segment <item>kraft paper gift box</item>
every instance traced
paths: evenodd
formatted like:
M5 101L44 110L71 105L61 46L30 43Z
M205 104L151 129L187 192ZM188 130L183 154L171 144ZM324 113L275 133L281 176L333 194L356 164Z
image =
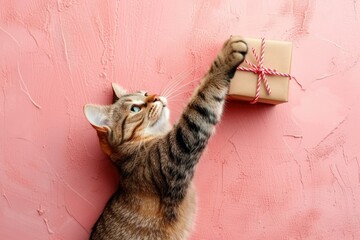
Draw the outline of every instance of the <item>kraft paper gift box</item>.
M292 43L290 42L277 41L264 39L259 39L245 38L245 40L248 45L248 52L246 56L246 60L254 65L259 66L258 60L260 61L262 40L264 41L263 56L263 69L270 71L267 75L265 72L265 77L268 81L268 85L271 90L271 94L268 94L265 83L260 81L259 96L257 101L252 102L255 98L258 78L260 73L256 71L247 71L239 70L239 68L251 68L251 66L245 61L240 65L233 78L231 81L228 97L231 99L249 101L253 103L258 102L273 104L283 103L288 101L288 92L289 86L292 51ZM271 74L271 71L276 71L276 74L289 75L287 76L276 76ZM254 49L255 53L258 57L257 61L252 49Z

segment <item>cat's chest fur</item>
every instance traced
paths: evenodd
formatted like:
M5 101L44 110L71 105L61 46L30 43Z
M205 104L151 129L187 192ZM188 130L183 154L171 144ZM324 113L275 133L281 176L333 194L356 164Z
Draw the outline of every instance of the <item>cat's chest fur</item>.
M177 209L178 213L178 217L177 221L167 227L167 231L170 233L168 234L174 238L169 238L171 239L187 239L191 232L194 224L196 212L196 198L195 189L193 185L193 183L191 183L186 196L183 201L179 206Z
M157 239L162 240L164 239L179 240L187 239L193 227L196 210L196 198L193 184L190 184L184 199L176 206L167 206L162 203L160 199L155 196L146 195L125 196L126 194L117 193L109 203L106 208L96 227L97 231L93 232L91 239L110 239L153 240ZM167 207L171 207L171 210L177 217L171 220L166 218ZM112 225L111 229L106 227Z

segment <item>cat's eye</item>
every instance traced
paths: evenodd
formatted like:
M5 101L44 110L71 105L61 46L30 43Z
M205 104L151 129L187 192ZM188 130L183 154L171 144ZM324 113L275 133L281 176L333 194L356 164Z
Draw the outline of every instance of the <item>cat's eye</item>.
M137 105L133 105L133 107L132 105L130 110L135 113L137 113L141 111L141 107Z
M148 92L145 92L144 95L146 98L148 96Z

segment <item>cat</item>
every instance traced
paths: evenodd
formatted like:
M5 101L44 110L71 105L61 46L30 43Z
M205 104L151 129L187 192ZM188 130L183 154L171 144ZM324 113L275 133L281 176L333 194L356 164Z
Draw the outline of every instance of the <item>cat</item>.
M117 239L136 240L183 240L188 238L193 226L196 208L195 192L192 181L194 174L195 167L214 130L215 126L220 120L230 82L239 64L243 62L248 50L247 45L241 37L232 36L224 44L220 52L197 88L176 124L172 127L169 121L169 112L167 98L141 91L129 93L117 84L112 84L114 95L113 104L106 106L88 104L84 106L84 112L87 119L96 130L101 148L106 155L111 159L117 168L120 176L119 186L106 205L103 212L93 227L90 240L113 240Z

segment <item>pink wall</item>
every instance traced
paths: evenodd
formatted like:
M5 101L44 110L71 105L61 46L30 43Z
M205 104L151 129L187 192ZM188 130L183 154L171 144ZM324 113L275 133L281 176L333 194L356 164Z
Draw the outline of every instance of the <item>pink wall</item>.
M196 229L191 240L214 239L328 239L360 239L360 104L358 91L360 87L360 1L331 0L327 1L303 0L244 0L162 1L68 0L48 1L44 0L10 1L2 0L0 7L0 239L64 239L78 240L87 239L90 229L116 185L117 177L110 163L100 151L95 132L83 117L82 106L86 103L109 103L111 98L110 82L117 82L131 89L143 88L156 93L178 78L190 82L204 74L223 41L231 34L292 41L294 45L292 72L303 85L303 89L291 81L290 102L275 107L237 103L229 103L221 123L198 167L196 182L199 194L199 210ZM171 104L173 122L176 118L197 81L186 86Z

